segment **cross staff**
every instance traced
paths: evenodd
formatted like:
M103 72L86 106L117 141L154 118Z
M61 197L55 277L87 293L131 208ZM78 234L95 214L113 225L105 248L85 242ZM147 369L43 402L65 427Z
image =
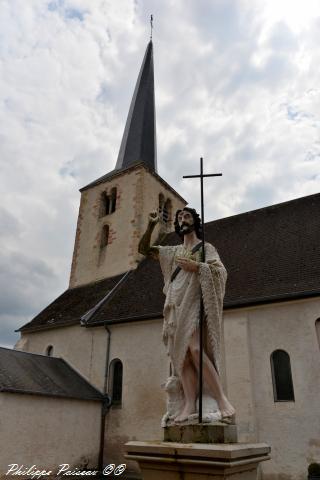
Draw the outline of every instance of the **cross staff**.
M199 337L199 341L200 345L199 352L199 423L202 423L202 398L203 376L203 320L204 308L202 295L201 293L200 306L200 314ZM201 156L200 161L200 175L193 175L183 176L183 178L200 178L201 192L201 209L202 231L202 262L205 262L205 234L204 211L204 206L203 183L203 178L206 177L222 176L222 173L214 174L203 174L203 159Z

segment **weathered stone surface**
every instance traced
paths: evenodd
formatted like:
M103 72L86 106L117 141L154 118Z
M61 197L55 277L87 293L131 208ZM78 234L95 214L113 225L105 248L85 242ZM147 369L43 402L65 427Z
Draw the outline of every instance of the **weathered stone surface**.
M213 424L175 425L164 428L164 442L170 442L195 443L224 444L237 443L237 426L225 424L221 422Z
M150 171L141 163L105 179L105 181L92 186L81 193L81 198L70 280L70 288L82 285L120 274L137 267L137 261L142 258L138 252L138 243L146 228L149 210L158 208L160 194L172 203L169 221L165 224L159 224L156 228L152 237L154 243L163 228L165 232L173 231L173 215L176 210L183 207L186 203L181 196L158 175ZM117 192L115 212L105 215L101 215L101 204L104 193L109 195L114 188ZM105 224L109 227L108 243L101 252L101 238Z
M126 443L127 459L138 461L143 480L186 480L257 480L257 469L261 461L269 460L270 447L265 444L234 444L230 445L196 444L189 444L165 442L140 442L136 441Z

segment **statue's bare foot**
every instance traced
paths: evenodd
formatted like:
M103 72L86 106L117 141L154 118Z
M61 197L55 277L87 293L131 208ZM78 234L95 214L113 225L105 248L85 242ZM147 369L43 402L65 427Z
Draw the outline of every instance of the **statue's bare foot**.
M226 418L231 417L235 414L235 410L234 408L226 397L223 395L221 399L218 402L218 403L222 418Z
M191 404L186 404L182 412L176 417L175 418L175 422L182 422L188 419L188 416L195 413L196 411L195 406Z

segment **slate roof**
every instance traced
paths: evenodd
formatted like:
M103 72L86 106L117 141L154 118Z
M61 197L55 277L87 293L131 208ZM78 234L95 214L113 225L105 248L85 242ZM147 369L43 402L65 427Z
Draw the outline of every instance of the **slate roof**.
M63 359L9 349L0 347L0 392L23 393L86 400L95 400L102 401L104 397L102 393L94 387L83 377L78 373Z
M227 288L224 305L225 309L251 305L320 295L320 250L319 246L320 232L320 193L295 200L210 222L206 224L206 240L215 245L228 272ZM158 262L145 258L136 269L129 273L125 279L87 321L87 326L98 324L161 317L164 300L162 276ZM122 277L118 276L67 291L27 325L21 328L21 332L39 328L48 327L47 320L52 315L59 320L57 325L74 323L91 308L94 302L98 303ZM167 235L165 244L178 244L179 240L175 233ZM95 301L91 297L94 291Z
M151 40L147 47L130 106L115 169L84 187L80 191L100 183L120 172L136 164L141 162L153 172L157 173L156 131L155 97L154 92L154 77L153 54L153 46Z
M82 316L96 306L99 301L110 292L123 275L119 275L114 277L109 278L83 286L75 287L77 288L68 289L48 306L29 322L17 331L23 331L41 327L50 328L63 325L64 326L79 324Z
M142 161L153 170L157 172L156 143L156 123L155 106L154 83L153 46L151 39L147 47L135 88L128 115L122 140L116 165L116 169L125 168L138 161Z

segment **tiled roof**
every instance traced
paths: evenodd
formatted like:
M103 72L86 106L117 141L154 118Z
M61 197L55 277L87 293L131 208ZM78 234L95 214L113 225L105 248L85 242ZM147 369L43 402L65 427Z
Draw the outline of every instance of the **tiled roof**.
M0 347L0 392L25 393L85 400L97 400L101 401L104 398L102 393L94 387L83 377L78 373L63 359L9 349Z
M217 248L226 266L228 273L228 278L225 302L225 307L229 307L258 302L320 294L320 250L319 246L320 234L320 193L301 198L212 222L207 224L208 238Z
M319 246L320 232L320 193L280 204L211 222L206 224L206 240L215 245L228 272L228 277L224 308L230 308L315 295L320 295L320 250ZM88 321L88 326L103 322L114 322L157 317L161 316L164 301L162 276L158 262L150 259L144 259L137 269L131 272L113 293L106 302L101 304ZM46 325L50 315L48 309L59 319L57 326L76 321L106 295L107 291L119 281L122 276L117 276L106 280L67 291L32 321L21 329L22 331ZM165 243L170 244L180 243L178 237L173 233L167 236ZM95 291L95 301L91 297Z
M61 325L71 325L80 323L81 317L90 310L106 295L110 292L120 279L121 275L81 286L67 290L28 323L18 330L23 331L41 327L49 328Z

